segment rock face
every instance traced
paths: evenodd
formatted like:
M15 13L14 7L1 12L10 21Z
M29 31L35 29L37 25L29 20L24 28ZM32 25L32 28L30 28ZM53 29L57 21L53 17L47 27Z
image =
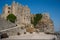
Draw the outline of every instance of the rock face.
M41 31L44 32L48 32L53 33L54 31L54 27L53 22L50 18L48 14L41 14L43 15L41 20L39 21L35 27L35 28L40 30L41 33ZM34 17L33 15L32 17ZM32 19L33 21L33 18Z

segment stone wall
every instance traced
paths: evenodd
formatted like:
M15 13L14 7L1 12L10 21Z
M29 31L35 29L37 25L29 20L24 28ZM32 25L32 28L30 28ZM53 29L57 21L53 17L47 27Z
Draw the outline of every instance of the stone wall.
M9 36L18 35L18 33L22 34L27 31L25 29L21 29L21 27L17 27L15 28L9 29L5 31L1 32L3 33L7 33L8 35Z
M11 13L13 13L17 18L16 24L22 24L22 23L26 24L30 24L31 20L30 22L31 19L30 14L30 10L28 6L26 5L24 6L20 4L15 2L14 0L12 4L12 5L9 6L8 4L5 5L3 9L3 11L2 18L6 19L7 16Z

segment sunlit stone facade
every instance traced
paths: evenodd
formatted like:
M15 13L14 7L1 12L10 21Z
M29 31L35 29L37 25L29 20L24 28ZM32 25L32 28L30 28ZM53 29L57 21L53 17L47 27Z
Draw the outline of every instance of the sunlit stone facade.
M13 1L12 5L9 6L7 3L3 8L3 11L2 18L6 19L6 18L10 13L14 14L17 18L17 19L16 23L19 24L30 24L30 18L31 20L30 15L30 10L27 5L23 6L21 4L17 3L14 1Z

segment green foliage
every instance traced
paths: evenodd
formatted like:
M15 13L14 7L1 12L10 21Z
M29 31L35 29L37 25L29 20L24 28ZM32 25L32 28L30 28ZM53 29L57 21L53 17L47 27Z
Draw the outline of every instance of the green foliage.
M36 25L39 21L40 19L41 21L42 15L43 14L36 14L34 18L34 21L31 20L31 22L35 27Z
M10 13L7 17L7 21L8 20L13 23L15 23L16 17L15 15L11 13L11 15Z

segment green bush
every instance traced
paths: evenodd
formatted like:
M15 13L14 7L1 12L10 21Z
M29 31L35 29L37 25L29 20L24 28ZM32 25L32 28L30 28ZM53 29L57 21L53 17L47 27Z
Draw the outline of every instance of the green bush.
M36 25L39 21L40 19L41 21L42 15L43 14L36 14L34 18L34 21L31 20L31 22L35 27Z
M13 23L15 23L16 17L15 15L11 13L11 15L10 13L7 17L7 21L8 20Z

